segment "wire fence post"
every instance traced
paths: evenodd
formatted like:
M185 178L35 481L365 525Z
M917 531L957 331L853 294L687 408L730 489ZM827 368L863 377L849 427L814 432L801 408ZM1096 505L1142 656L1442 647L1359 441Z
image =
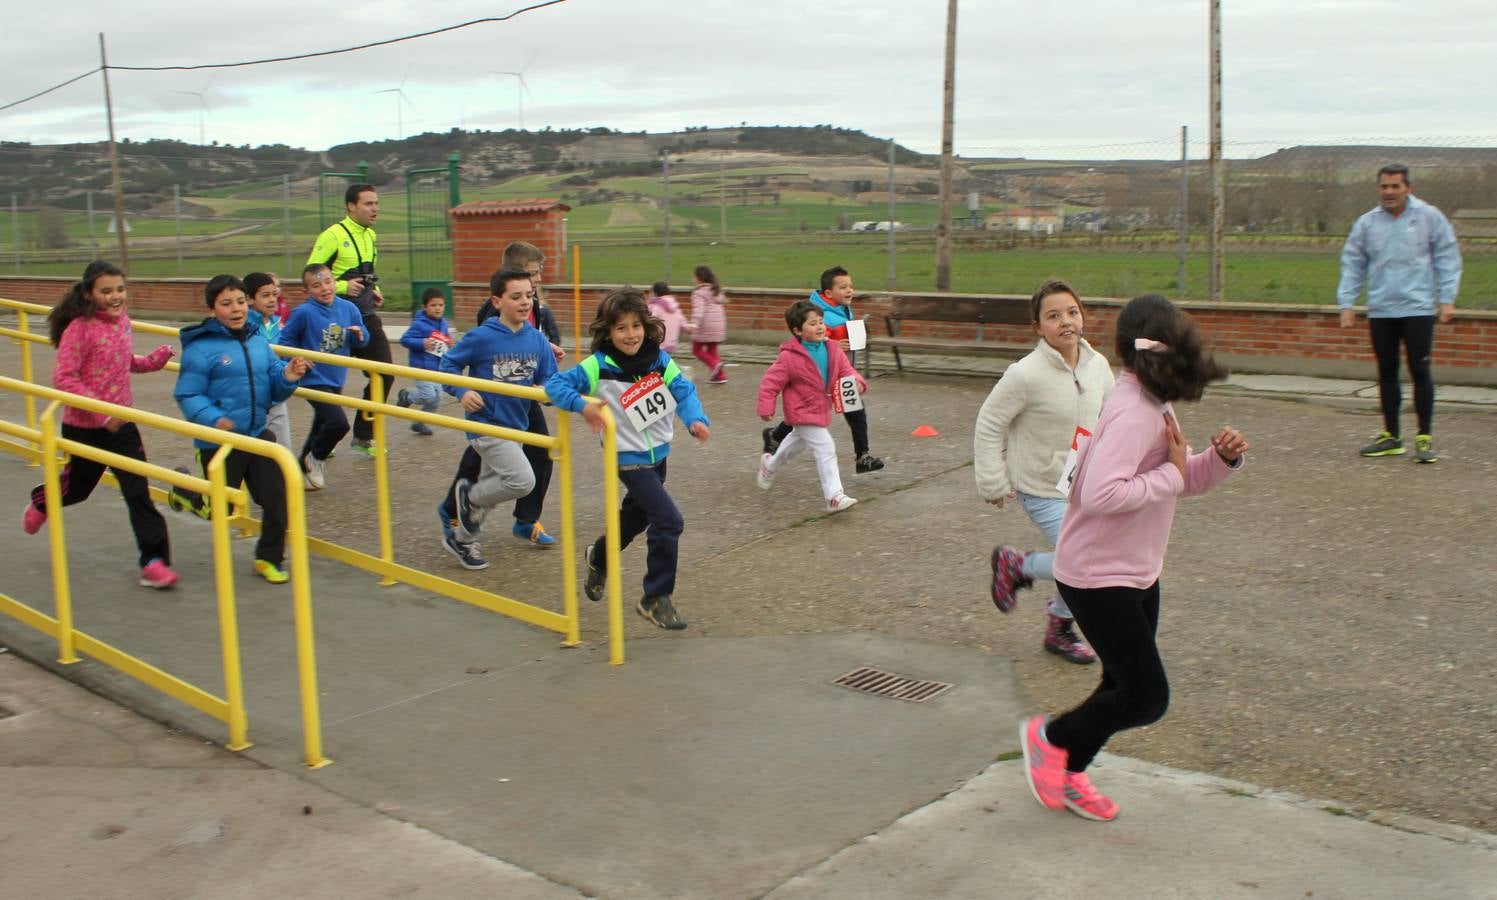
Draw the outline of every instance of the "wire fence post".
M1211 204L1209 282L1209 300L1222 301L1224 288L1223 247L1225 163L1222 156L1221 0L1210 0L1210 146Z
M1188 172L1188 126L1181 125L1181 136L1179 222L1179 243L1177 267L1177 285L1178 295L1181 300L1186 299L1186 265L1188 218L1188 195L1189 191Z
M89 189L86 193L87 223L90 247L96 257L98 254L98 246L95 227L95 213L93 199L93 191Z
M173 185L173 195L177 273L180 277L184 271L182 239L182 215L180 189L180 185Z
M662 280L669 284L671 272L670 237L671 227L670 210L669 149L662 151L664 203L663 201L664 215L663 270Z
M19 222L18 201L14 193L11 197L11 235L14 258L15 271L18 275L22 273L21 242Z
M895 140L891 138L888 145L888 163L889 169L887 206L888 204L888 226L886 242L886 290L891 291L895 289L896 273L895 246L896 190L896 147Z
M283 273L290 273L293 267L290 200L289 175L284 174L281 176L282 184L283 218L283 250L284 264Z

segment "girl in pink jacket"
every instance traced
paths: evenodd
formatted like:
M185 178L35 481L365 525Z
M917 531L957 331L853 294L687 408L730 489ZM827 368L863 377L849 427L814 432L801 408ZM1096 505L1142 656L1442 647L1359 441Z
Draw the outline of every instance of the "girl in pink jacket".
M1055 717L1034 716L1020 727L1030 792L1049 809L1067 808L1085 818L1107 822L1118 816L1118 804L1092 787L1085 770L1113 733L1158 721L1167 709L1169 688L1154 637L1159 619L1159 578L1178 497L1204 494L1241 466L1248 443L1236 429L1224 425L1211 440L1211 448L1194 454L1186 444L1171 402L1200 399L1207 383L1227 376L1204 348L1194 323L1160 295L1144 295L1127 303L1116 321L1116 351L1125 368L1101 412L1093 437L1079 446L1073 467L1068 463L1060 482L1069 486L1069 502L1052 565L1056 585L1103 665L1100 686L1074 709Z
M686 330L692 335L692 354L707 367L709 383L714 384L726 383L727 379L720 354L720 345L726 338L726 297L716 275L709 267L702 265L694 270L693 278L695 286L691 295L691 320Z
M835 443L827 427L834 407L857 402L868 387L837 343L828 341L826 328L819 310L810 301L799 301L790 307L784 316L794 339L782 343L779 356L764 374L758 393L757 411L763 421L773 421L777 396L783 394L784 419L794 428L773 454L763 453L756 481L761 489L769 489L778 470L805 446L814 454L827 512L841 512L858 502L844 493L837 464ZM858 387L854 393L840 387L844 379L851 378Z
M57 349L52 379L55 389L124 406L133 406L130 374L160 371L172 357L175 348L166 343L145 357L133 354L131 322L125 311L126 289L123 270L103 260L89 263L80 279L48 315L50 338ZM170 551L166 521L152 501L145 477L111 466L125 500L139 551L140 585L160 589L170 588L179 578L170 567ZM142 461L147 459L137 425L118 418L64 406L61 437ZM100 480L106 465L75 454L61 474L62 504L67 507L87 499ZM25 507L22 522L25 533L36 534L47 519L44 485L35 487Z

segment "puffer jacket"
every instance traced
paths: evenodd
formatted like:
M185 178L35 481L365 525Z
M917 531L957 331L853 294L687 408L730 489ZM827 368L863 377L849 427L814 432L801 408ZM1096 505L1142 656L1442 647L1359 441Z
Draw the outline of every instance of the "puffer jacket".
M812 425L826 427L829 423L833 408L833 394L839 379L851 375L857 379L860 391L866 390L867 383L852 366L847 356L835 342L826 342L828 354L828 378L825 383L815 362L797 338L782 342L779 356L766 372L758 389L757 414L762 417L774 415L777 395L783 394L784 419L790 425Z
M719 343L726 340L727 327L725 306L727 302L727 294L714 294L711 284L700 284L691 293L691 338L694 342L709 343Z
M211 316L198 325L180 331L182 349L178 379L173 395L187 421L213 428L222 417L233 420L235 433L258 437L265 429L269 407L290 397L298 385L284 378L286 361L276 356L255 322L250 322L242 335L236 335ZM199 439L194 441L195 446L205 449L216 448L216 444Z

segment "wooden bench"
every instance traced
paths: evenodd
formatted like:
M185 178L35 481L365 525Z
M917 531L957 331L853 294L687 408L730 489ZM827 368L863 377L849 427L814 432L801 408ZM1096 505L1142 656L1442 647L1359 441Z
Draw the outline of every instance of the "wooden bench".
M893 352L898 372L902 372L901 348L910 349L965 352L982 351L1010 355L1027 352L1035 347L1035 339L1020 341L983 341L984 325L1031 325L1030 297L1017 295L982 297L895 297L885 319L887 338L870 338L867 368L871 371L871 351L875 344L886 344ZM972 339L954 338L908 337L901 335L902 324L907 321L964 323L976 326Z

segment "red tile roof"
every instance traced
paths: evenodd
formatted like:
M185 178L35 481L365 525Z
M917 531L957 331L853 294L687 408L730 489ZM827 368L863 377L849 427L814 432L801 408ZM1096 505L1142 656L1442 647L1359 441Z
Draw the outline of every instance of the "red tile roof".
M530 200L496 200L467 202L452 208L451 212L454 216L477 215L492 215L540 213L556 210L569 211L572 207L555 199L532 199Z

